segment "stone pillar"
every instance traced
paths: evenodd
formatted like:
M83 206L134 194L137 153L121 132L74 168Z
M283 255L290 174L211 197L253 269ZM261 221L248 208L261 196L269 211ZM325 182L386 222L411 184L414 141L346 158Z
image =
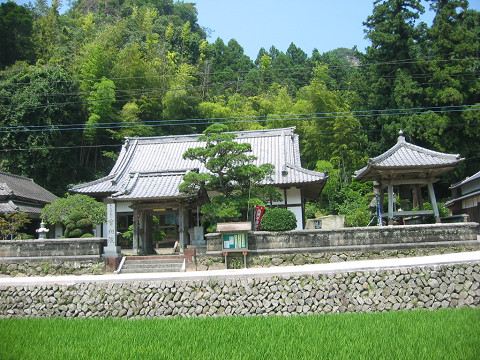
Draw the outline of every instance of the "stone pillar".
M106 205L107 207L107 245L104 249L103 256L109 258L117 258L121 256L121 250L119 246L117 246L117 233L116 210L116 203L108 198Z
M134 207L133 218L133 242L132 246L133 254L138 255L139 253L139 214L138 210Z
M393 214L394 210L393 209L394 201L393 186L392 184L388 184L388 225L393 225Z
M374 181L374 192L376 205L377 225L379 226L383 226L383 197L384 199L383 192L383 188L380 182Z
M427 186L428 186L428 190L431 203L434 213L435 218L437 223L440 223L441 221L437 203L432 182L429 182Z

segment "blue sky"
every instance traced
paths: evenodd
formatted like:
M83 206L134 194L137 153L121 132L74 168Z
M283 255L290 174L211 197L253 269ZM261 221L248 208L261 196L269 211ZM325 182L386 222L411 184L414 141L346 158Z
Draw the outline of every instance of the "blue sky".
M197 4L198 16L198 21L201 26L212 30L208 42L214 42L219 36L226 43L233 38L243 47L246 54L253 60L257 57L258 52L262 46L267 50L273 45L279 50L285 52L292 42L310 55L315 47L322 53L340 47L351 48L356 45L362 52L369 43L364 37L364 28L362 24L373 11L373 0L236 0L189 0ZM428 11L429 5L424 3L427 13L423 17L424 22L431 23L434 14ZM470 0L470 8L480 10L480 0ZM28 3L28 0L16 0L18 4Z

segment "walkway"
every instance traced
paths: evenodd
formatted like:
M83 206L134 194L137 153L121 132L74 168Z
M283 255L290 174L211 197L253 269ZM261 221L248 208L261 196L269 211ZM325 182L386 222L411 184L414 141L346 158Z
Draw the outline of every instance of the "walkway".
M398 268L415 266L436 265L452 263L469 263L474 262L480 264L480 251L457 253L421 257L399 258L332 263L297 266L221 270L174 273L123 274L64 276L26 277L8 277L0 278L0 286L21 286L51 284L66 285L84 282L114 282L137 281L208 279L214 277L241 277L308 274L329 273L336 272L359 271L377 269Z

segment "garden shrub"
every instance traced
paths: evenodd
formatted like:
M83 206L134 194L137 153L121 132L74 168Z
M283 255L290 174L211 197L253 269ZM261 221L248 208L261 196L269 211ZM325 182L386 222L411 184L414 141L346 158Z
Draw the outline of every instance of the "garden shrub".
M72 212L68 218L66 224L65 237L72 238L93 237L92 232L93 224L91 220L87 216L81 212Z
M297 225L297 220L295 214L289 210L284 208L270 208L266 209L265 213L262 218L261 225L261 230L268 231L287 231L295 229Z

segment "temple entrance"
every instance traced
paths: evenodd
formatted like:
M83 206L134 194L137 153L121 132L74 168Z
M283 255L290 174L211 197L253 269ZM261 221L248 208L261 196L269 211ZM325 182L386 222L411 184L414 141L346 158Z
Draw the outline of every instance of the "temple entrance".
M179 241L178 224L178 209L167 211L163 210L161 211L154 211L152 215L153 217L153 228L152 239L154 248L173 247L175 242Z
M161 247L173 247L177 241L181 253L188 242L188 229L189 223L187 207L182 202L172 203L160 203L151 204L141 203L131 204L134 211L133 252L137 254L156 254L155 249Z

